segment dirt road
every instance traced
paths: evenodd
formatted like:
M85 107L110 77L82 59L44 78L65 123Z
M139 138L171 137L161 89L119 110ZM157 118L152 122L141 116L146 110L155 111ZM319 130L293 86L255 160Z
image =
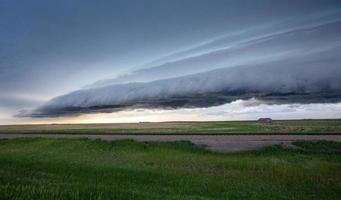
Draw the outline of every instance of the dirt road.
M25 137L35 138L39 137L44 138L79 138L100 139L109 141L114 140L128 139L132 139L138 141L179 141L183 140L190 141L197 145L204 145L208 149L213 151L224 152L232 152L257 149L269 145L277 144L290 145L291 142L300 140L311 141L324 140L333 141L337 141L341 142L341 135L77 135L49 134L0 134L0 139L5 139Z

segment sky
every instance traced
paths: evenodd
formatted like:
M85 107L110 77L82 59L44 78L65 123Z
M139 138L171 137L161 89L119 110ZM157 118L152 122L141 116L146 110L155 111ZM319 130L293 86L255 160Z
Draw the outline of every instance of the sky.
M246 120L268 117L277 119L330 118L341 118L341 4L340 0L197 0L156 0L70 1L64 0L52 1L36 0L32 1L14 0L0 0L0 124L37 123L87 123L192 120Z

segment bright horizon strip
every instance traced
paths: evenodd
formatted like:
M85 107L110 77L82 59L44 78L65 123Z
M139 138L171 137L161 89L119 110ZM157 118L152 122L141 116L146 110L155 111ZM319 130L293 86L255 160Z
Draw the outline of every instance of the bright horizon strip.
M238 100L224 105L206 108L193 108L169 110L153 110L141 109L111 113L105 113L89 114L73 117L53 118L31 119L23 119L10 124L49 124L53 123L60 124L97 123L127 123L150 122L181 121L230 121L253 120L263 117L269 117L276 120L299 119L336 119L341 118L341 103L322 103L300 104L287 104L267 105L255 99L251 99L249 100Z

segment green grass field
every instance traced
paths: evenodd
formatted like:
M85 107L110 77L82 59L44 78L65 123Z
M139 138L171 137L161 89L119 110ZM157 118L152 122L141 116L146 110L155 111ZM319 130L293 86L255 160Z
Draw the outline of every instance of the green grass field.
M261 124L254 121L224 121L202 122L171 122L149 123L138 123L116 124L61 124L39 125L24 125L0 126L0 133L40 133L44 134L48 133L63 134L284 134L341 134L341 120L298 120L276 121L270 124Z
M0 140L0 199L21 199L25 200L54 199L198 199L249 199L272 200L277 199L338 200L341 196L341 143L331 142L299 142L293 143L298 147L293 149L286 149L280 146L273 146L257 151L224 154L211 152L187 142L136 142L127 140L107 142L99 140L93 140L79 139L75 140L61 139L12 139L10 140Z

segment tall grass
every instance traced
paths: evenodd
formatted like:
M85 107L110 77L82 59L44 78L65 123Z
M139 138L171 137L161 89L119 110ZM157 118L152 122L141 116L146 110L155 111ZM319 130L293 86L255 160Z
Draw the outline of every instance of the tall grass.
M108 142L98 140L36 139L15 139L11 140L0 140L0 199L145 199L266 199L341 199L341 143L323 141L319 142L296 142L297 149L287 149L277 145L257 151L225 154L211 152L193 145L188 142L137 142L128 140Z

